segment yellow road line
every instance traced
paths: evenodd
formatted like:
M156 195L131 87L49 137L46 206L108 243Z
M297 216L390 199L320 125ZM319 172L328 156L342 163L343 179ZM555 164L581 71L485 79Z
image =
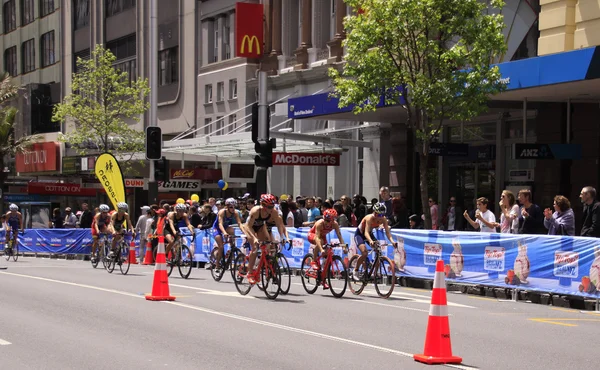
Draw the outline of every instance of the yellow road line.
M471 299L474 299L490 301L498 301L498 299L497 298L485 297L471 296L467 296Z
M589 319L567 318L531 318L527 320L537 322L544 323L562 326L575 327L579 325L575 324L572 324L563 322L563 321L574 322L572 321L594 322L600 322L600 319Z

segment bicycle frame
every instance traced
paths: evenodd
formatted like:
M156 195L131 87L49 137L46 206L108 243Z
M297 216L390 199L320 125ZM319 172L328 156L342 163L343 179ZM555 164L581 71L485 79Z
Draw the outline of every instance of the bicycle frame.
M260 247L260 257L258 265L254 267L254 271L253 271L251 276L254 277L255 281L259 280L261 270L266 266L268 273L268 277L272 276L275 273L272 265L268 263L267 258L267 254L271 252L266 249L270 246L277 243L271 242L261 242Z

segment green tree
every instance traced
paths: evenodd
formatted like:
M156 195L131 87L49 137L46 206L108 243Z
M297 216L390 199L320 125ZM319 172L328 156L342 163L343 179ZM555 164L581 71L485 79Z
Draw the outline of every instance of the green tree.
M503 6L503 0L491 0L486 3L479 0L345 0L354 9L361 9L355 14L345 18L347 36L344 42L347 51L342 69L330 69L330 75L334 82L334 93L340 100L340 107L355 105L353 109L355 113L375 110L381 96L385 95L386 104L401 104L407 113L407 125L416 135L416 144L420 159L420 196L426 219L426 227L431 228L431 219L428 203L427 161L430 143L437 137L445 120L469 120L485 111L487 102L490 96L501 91L504 87L498 68L491 65L494 58L507 50L502 31L504 26L503 19L498 10Z
M4 172L6 158L7 159L14 156L18 153L25 153L32 143L39 138L36 136L24 136L16 139L15 130L15 121L18 110L9 104L18 94L18 87L13 84L9 73L4 73L0 78L0 190L3 189L8 173ZM3 202L0 200L0 214L2 211Z
M149 95L148 80L143 78L130 79L128 73L114 68L115 56L101 45L97 45L93 51L89 60L77 59L78 72L73 74L71 86L72 93L54 107L53 120L63 123L72 122L74 126L73 130L66 134L61 136L60 140L71 145L79 155L90 154L89 143L94 142L97 146L100 153L107 152L112 154L119 159L124 172L132 169L134 154L145 151L145 133L134 128L129 124L139 122L140 116L148 109L149 105L145 98Z

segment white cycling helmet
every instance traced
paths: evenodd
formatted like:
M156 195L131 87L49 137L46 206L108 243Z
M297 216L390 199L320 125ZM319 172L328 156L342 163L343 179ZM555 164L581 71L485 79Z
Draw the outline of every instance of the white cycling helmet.
M373 205L373 212L379 214L385 214L387 210L385 204L380 202Z
M118 212L119 211L123 211L127 212L128 211L128 207L127 203L123 202L119 202L117 205Z
M11 211L18 211L19 207L15 204L10 204L9 209Z
M225 205L228 206L232 206L236 207L237 205L237 201L233 198L229 198L225 201Z
M183 203L178 203L177 205L176 203L175 210L178 211L186 211L187 208L185 204Z
M99 207L99 211L102 212L109 212L110 210L109 206L105 204L101 204Z

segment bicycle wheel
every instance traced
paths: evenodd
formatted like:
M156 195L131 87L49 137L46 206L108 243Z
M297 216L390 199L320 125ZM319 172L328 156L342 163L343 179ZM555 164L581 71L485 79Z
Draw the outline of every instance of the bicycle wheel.
M244 255L242 251L238 248L237 247L233 247L230 254L229 259L225 261L227 267L231 274L233 280L234 278L235 280L235 262L237 258L238 255Z
M122 243L119 249L118 256L118 261L120 268L121 274L126 275L130 269L129 250L127 243Z
M302 261L301 268L301 274L302 284L305 290L309 294L313 294L317 290L319 283L319 272L312 268L311 264L313 261L313 256L310 252L304 256Z
M174 251L178 249L177 243L174 243L171 249L167 254L166 252L166 259L167 265L168 277L170 277L175 265L178 263L178 253L174 252ZM179 245L180 249L181 245Z
M103 265L106 270L108 270L108 259L107 257L109 252L109 248L107 244L106 243L101 247L100 252L101 256L100 257L102 261Z
M278 253L276 257L278 262L281 273L281 282L280 286L281 294L285 295L288 294L291 287L291 270L287 259L282 253Z
M388 298L392 293L394 289L395 285L396 278L394 268L394 263L388 257L380 256L379 258L379 262L374 271L374 281L375 289L378 295L383 298Z
M13 239L9 240L8 245L6 245L4 249L4 254L7 262L8 261L9 261L11 257L12 251Z
M112 256L112 257L107 256L106 259L107 261L106 268L109 273L112 273L114 270L116 266L117 260L119 257L118 253L119 253L118 249Z
M102 248L102 246L98 246L96 252L96 256L94 256L94 253L91 253L90 258L91 263L93 267L93 268L97 268L98 265L100 261L99 253Z
M350 260L347 267L348 275L348 282L352 293L356 295L360 295L364 289L366 285L366 280L362 276L367 273L367 269L365 269L365 263L358 269L358 274L355 273L358 259L360 255L354 255Z
M179 260L178 268L180 275L183 279L187 279L190 276L192 268L193 258L192 254L188 246L182 245L180 253Z
M246 295L251 290L252 286L247 279L248 265L247 267L248 262L245 255L239 254L236 259L234 265L235 274L234 283L238 292L242 295Z
M267 262L261 270L261 280L263 284L265 295L270 299L274 299L278 296L281 289L281 273L279 265L275 259L271 256L267 256Z
M216 263L217 259L218 247L214 247L211 252L209 259L209 262L211 266L211 274L213 278L217 282L221 280L224 274L225 270L225 261L222 254L221 258L220 267L221 267L218 271L216 268Z
M337 256L333 256L331 265L329 266L327 279L330 287L331 292L335 298L342 298L346 290L348 281L346 268L340 256L335 255Z

